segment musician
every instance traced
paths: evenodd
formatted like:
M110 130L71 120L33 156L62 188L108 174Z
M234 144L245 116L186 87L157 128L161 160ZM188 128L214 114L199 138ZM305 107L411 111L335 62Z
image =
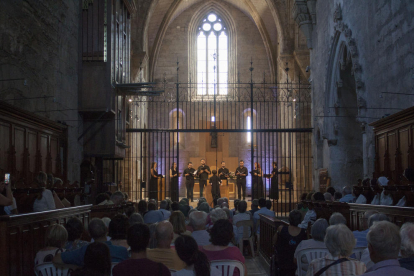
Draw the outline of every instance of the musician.
M211 189L212 194L212 198L221 198L220 189L221 184L221 180L217 175L217 171L215 170L212 171L213 176L211 178L210 176L209 182L212 187L212 191Z
M203 192L204 186L206 186L207 185L208 175L212 173L211 172L209 166L206 165L205 159L201 159L201 164L198 168L197 173L199 177L200 196L200 198L203 197Z
M278 183L278 168L277 163L275 160L273 163L273 168L271 176L271 185L270 198L276 200L280 199L279 198Z
M174 203L174 201L178 202L179 201L178 188L178 178L179 174L178 172L177 163L175 162L173 162L172 166L170 169L170 177L171 181L170 185L171 189L171 199Z
M149 199L154 199L158 200L158 180L157 163L155 162L154 161L151 165L150 174L149 193Z
M188 162L188 167L183 172L186 179L187 197L192 203L193 201L193 196L194 180L194 176L195 170L196 169L192 168L192 162Z
M254 170L252 171L253 177L252 176L253 184L253 198L251 199L259 199L263 197L263 178L262 180L263 173L261 169L260 164L257 162L255 162L254 165Z
M223 161L222 160L221 165L222 167L218 170L218 174L220 179L223 180L227 180L229 174L229 170L225 167L225 162Z
M244 167L244 161L240 159L239 166L236 170L237 182L238 194L238 198L241 199L241 190L243 190L243 200L245 200L246 194L246 177L248 173L248 171L246 167Z

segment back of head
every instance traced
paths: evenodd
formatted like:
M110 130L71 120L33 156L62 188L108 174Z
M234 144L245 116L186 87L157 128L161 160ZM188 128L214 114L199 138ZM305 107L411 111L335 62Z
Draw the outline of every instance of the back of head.
M210 236L210 240L213 245L220 246L226 246L231 242L234 235L233 232L233 227L231 223L227 220L225 219L221 219L217 221L216 221L213 226L211 230Z
M167 210L168 208L168 202L166 200L162 200L160 203L160 209L163 209Z
M296 227L301 223L302 219L302 214L297 210L292 210L289 214L289 224Z
M270 200L266 200L266 208L270 210L272 206L272 202Z
M334 200L337 201L342 198L342 193L340 192L335 192L334 196Z
M401 228L400 232L401 240L401 254L403 258L407 258L412 257L414 256L414 224L410 222L404 224Z
M178 211L179 209L179 203L177 202L173 202L171 205L171 211Z
M203 252L199 251L197 243L193 237L187 235L183 235L178 237L175 241L175 247L177 254L182 261L188 266L194 265L194 269L195 275L200 276L210 276L210 262L207 257Z
M144 200L140 200L138 203L138 212L142 214L144 214L147 210L147 202Z
M68 239L68 233L66 229L61 225L57 224L50 227L46 238L46 246L51 247L55 247L60 248L64 247L65 244Z
M313 197L314 192L311 192L307 194L306 199L306 200L310 201L308 200L312 200L312 195Z
M171 206L173 202L172 203L171 199L167 199L165 200L168 204L167 209L169 211L171 211Z
M234 203L235 210L238 210L238 204L240 203L240 199L236 199L235 198Z
M210 211L210 207L207 202L203 202L203 204L202 202L198 208L198 210L204 212L208 214Z
M326 219L325 219L319 218L321 219L316 220L311 229L311 234L313 239L317 241L322 241L323 243L326 233L326 231L329 226L329 225Z
M375 222L386 221L390 221L388 217L388 216L383 213L378 213L371 215L368 219L368 227L370 228L374 223Z
M324 195L320 192L315 192L317 193L314 193L312 197L313 197L313 200L318 201L325 201Z
M350 194L352 194L352 188L348 186L344 186L342 192L343 196Z
M112 202L116 205L118 205L124 203L125 196L124 195L121 191L117 191L113 193L110 198Z
M107 229L104 223L101 219L97 218L95 218L91 220L89 224L88 229L90 236L95 240L105 237L107 232Z
M207 217L207 213L200 211L195 211L190 214L190 223L194 230L201 230L205 229Z
M127 208L125 212L126 216L129 218L132 214L136 212L135 208L134 206L131 206L127 207Z
M174 233L179 234L181 234L185 232L186 230L185 218L182 212L180 211L173 211L169 219L170 223L172 224Z
M220 205L220 208L229 208L229 207L228 203L224 202Z
M351 255L356 243L355 238L353 234L346 225L342 224L332 225L327 228L326 233L324 240L326 246L333 257L344 256L342 257L347 257Z
M238 209L239 213L245 213L247 209L247 202L243 200L239 202L238 205Z
M102 275L107 276L111 275L111 267L112 267L110 251L107 245L103 243L99 242L95 242L88 245L84 257L84 267L83 269L87 271L87 275Z
M333 197L331 193L327 192L325 194L324 192L324 197L325 201L332 201L332 197Z
M124 215L118 214L113 218L109 224L108 235L110 236L112 240L122 240L126 239L127 235L127 230L129 226L129 222L128 218Z
M401 242L400 236L399 229L396 225L390 222L386 221L377 221L371 226L369 231L367 235L367 241L373 252L370 252L371 258L375 263L379 261L390 259L397 259L399 254ZM375 255L375 260L371 257Z
M109 228L109 223L110 225L111 219L108 217L103 217L102 220L104 223L107 229Z
M264 198L260 198L258 203L259 203L260 208L265 208L266 206L266 200Z
M179 207L179 211L183 213L184 217L188 217L188 213L190 209L191 208L187 205L181 205L180 203Z
M153 211L157 209L155 204L151 202L151 203L148 204L148 211Z
M223 207L222 209L226 214L227 218L229 219L231 215L229 214L231 213L228 207Z
M229 203L229 201L227 197L223 197L224 202Z
M221 206L222 203L225 202L223 198L219 198L217 201L217 205L220 206Z
M300 196L300 200L302 201L306 200L307 194L308 193L304 193Z
M141 215L138 213L133 213L129 218L129 224L130 226L136 223L143 223L143 219Z
M256 209L259 205L259 200L257 199L255 199L252 201L251 208L256 207Z
M168 221L162 221L157 224L155 234L157 240L159 244L163 242L167 242L171 243L171 241L173 237L173 225Z
M72 217L74 218L71 218L66 222L65 227L67 231L68 235L68 241L74 241L80 239L84 231L84 227L82 223L77 217Z
M101 203L106 200L108 201L110 198L108 194L104 193L101 193L97 195L95 199L95 205L99 205Z
M136 253L146 251L146 249L149 243L150 237L150 232L149 228L146 224L142 223L135 223L128 228L127 237L127 242L130 247L131 247L131 251Z
M332 195L333 197L336 191L334 187L330 186L331 187L328 187L326 191Z
M337 212L334 212L329 219L329 224L332 225L344 224L345 225L347 224L347 220L346 219L341 213Z
M224 210L220 208L216 208L210 212L210 217L213 224L219 220L222 219L226 220L228 219L227 215Z
M37 174L36 179L36 183L38 186L38 188L45 188L47 185L48 178L46 173L41 171Z

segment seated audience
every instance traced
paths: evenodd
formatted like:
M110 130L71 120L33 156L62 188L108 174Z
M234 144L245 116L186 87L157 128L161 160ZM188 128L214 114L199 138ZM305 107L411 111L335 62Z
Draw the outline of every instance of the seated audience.
M202 211L206 213L207 215L210 211L210 207L207 202L204 202L200 204L198 208L198 211Z
M130 226L134 224L135 223L144 223L144 221L142 217L139 213L133 213L129 218L129 224Z
M136 210L134 206L130 206L126 208L125 215L129 218L132 214L136 212Z
M326 231L325 239L324 240L330 254L326 255L325 257L313 260L310 264L306 276L312 276L319 273L319 275L336 275L340 276L345 275L362 275L366 269L365 263L349 258L355 245L355 240L353 234L346 225L342 224L337 225L329 226Z
M124 194L120 191L116 191L110 196L110 200L108 204L112 204L117 205L123 204L125 202L125 198Z
M297 273L300 275L305 275L308 269L309 264L309 260L307 259L306 255L301 255L300 252L301 250L310 249L326 249L326 245L325 245L324 241L326 230L329 226L327 220L322 218L317 220L314 224L311 229L311 233L312 239L306 240L301 241L297 247L294 256L296 260L300 258L302 266L297 268L302 270L302 274Z
M312 200L313 194L316 192L311 192L306 195L306 200L308 201Z
M197 242L190 236L181 236L177 238L175 247L178 255L180 259L186 263L186 267L182 270L173 273L174 276L212 276L221 275L221 273L218 269L210 267L210 262L205 254L199 250Z
M303 218L302 222L297 226L304 229L307 229L309 223L309 221L311 225L313 225L317 218L314 208L313 204L309 204L308 206L308 210L305 215L304 220ZM314 193L310 193L307 195L311 194L311 200L314 201L324 201L325 199L322 193L318 192Z
M414 272L401 267L399 261L397 260L400 251L401 243L401 239L398 226L388 221L381 221L375 223L371 226L367 236L369 255L374 264L371 268L368 269L364 275L374 275L379 276L384 275L388 276L393 275L403 276L414 275Z
M294 253L298 245L302 241L307 239L306 231L303 229L298 227L298 225L301 221L301 213L297 210L292 210L289 214L289 226L283 225L279 226L275 235L273 241L275 245L277 257L277 264L280 270L280 274L288 276L295 275L296 268L296 264L294 261Z
M342 197L342 193L340 192L335 192L334 197L334 201L339 201Z
M354 203L355 201L355 197L353 196L351 187L347 186L345 186L342 191L342 198L338 200L340 201L338 202Z
M247 205L246 201L243 200L239 202L238 207L238 214L233 217L233 225L237 227L237 223L240 221L248 221L252 219L251 215L248 213L246 213ZM238 227L237 229L237 233L234 234L238 237L237 243L241 241L240 240L243 236L243 227ZM249 235L251 235L250 231L249 230Z
M191 235L195 240L199 246L202 246L210 244L210 234L207 232L206 227L207 214L205 212L199 211L195 211L197 212L192 212L190 215L190 224L194 230L191 234Z
M179 211L179 203L177 202L173 202L171 205L171 209L172 213L174 211Z
M266 208L269 210L271 210L272 206L272 204L271 200L266 200Z
M181 211L186 219L188 218L188 214L190 210L191 209L189 205L183 204L179 204L179 211ZM185 200L184 202L186 202Z
M2 176L2 180L0 182L0 216L3 215L7 215L6 208L8 206L12 206L15 201L13 197L13 196L11 188L11 184L5 185L4 178L4 176Z
M84 259L84 267L70 274L72 276L111 276L111 272L112 266L111 260L110 251L107 245L101 242L95 242L85 246L87 247L85 252Z
M228 218L231 223L232 221L232 217L230 209L227 207L222 207L222 210L226 213L227 217Z
M68 234L66 230L62 225L57 224L50 227L47 234L46 239L46 247L38 251L35 258L35 266L40 265L44 263L48 263L52 262L55 255L61 252L65 252L64 246L68 238Z
M260 232L260 224L257 222L261 219L260 218L259 214L265 215L271 217L275 217L275 213L267 208L266 205L266 201L264 198L260 198L259 201L260 210L254 213L253 219L256 232L258 235Z
M170 271L164 264L155 262L151 260L147 257L147 248L149 244L150 236L150 232L148 226L142 223L137 223L130 226L128 230L127 237L127 242L131 249L131 258L122 262L118 264L114 267L112 272L114 276L139 275L154 275L166 276L171 275Z
M118 246L112 245L111 241L107 241L107 228L102 220L97 218L95 218L90 221L88 228L89 233L91 237L95 241L105 243L109 248L112 262L119 262L128 259L128 253L125 247ZM79 266L84 266L84 258L88 245L86 245L78 249L68 252L58 253L53 259L54 264L71 264Z
M65 225L68 234L68 238L65 246L65 250L68 251L72 251L80 248L90 243L87 242L82 240L82 236L84 231L84 227L81 221L76 217L74 217L69 219Z
M222 219L228 220L228 217L224 210L223 210L220 208L215 208L217 209L213 209L210 213L210 218L213 225L216 221Z
M409 222L407 222L402 226L400 230L401 242L401 248L400 250L402 258L400 259L399 260L400 266L409 270L414 271L414 224Z
M172 243L174 243L176 238L182 235L191 235L191 232L187 230L186 229L185 218L182 212L178 211L174 211L171 215L169 220L173 227L173 231L174 233Z
M230 210L233 212L233 216L234 214L235 216L238 211L238 204L240 203L240 199L235 199L234 202L234 208Z
M167 201L166 200L162 200L160 204L160 209L158 210L162 213L163 217L163 220L168 220L170 218L171 214L171 213L172 212L168 211L169 207L169 205Z
M357 241L356 242L356 247L367 247L367 243L366 236L369 230L369 218L373 215L378 213L377 211L369 210L365 212L361 220L362 220L362 226L363 230L361 231L353 231L354 236Z
M144 217L147 211L147 202L144 200L140 200L138 203L138 213L143 217Z
M144 216L144 223L149 224L156 223L164 220L163 214L158 210L156 209L156 205L152 202L148 204L148 211Z
M149 259L153 261L162 263L168 267L169 269L180 270L186 267L185 263L180 260L175 249L171 248L171 244L173 239L174 232L173 231L173 225L168 221L163 221L158 223L156 227L155 234L156 239L158 243L156 248L147 250L147 255Z
M333 201L333 195L331 193L327 192L323 194L324 196L325 201L329 202Z
M338 212L334 212L329 219L329 225L335 225L342 224L346 225L347 224L347 220L346 219L342 214Z
M251 213L252 217L254 217L254 213L259 210L258 205L259 207L259 201L258 199L254 199L252 202L251 206L251 210L249 212Z
M108 234L111 238L111 243L115 246L122 246L128 249L129 247L127 243L127 230L129 226L129 222L128 218L124 215L118 214L110 221L108 230Z
M210 261L221 260L234 260L239 261L245 264L245 259L240 251L237 247L232 246L228 246L232 240L234 235L233 230L232 224L226 219L220 219L214 223L210 233L211 239L210 238L211 244L207 245L201 247L201 251L205 253ZM240 276L240 272L237 268L233 276ZM246 275L247 271L245 267Z
M33 206L33 211L35 212L39 212L51 210L54 210L58 208L64 208L63 204L55 192L52 193L49 189L46 189L47 183L47 177L46 173L42 172L39 172L37 176L35 181L38 187L42 189L42 191L35 200Z
M336 191L334 187L331 186L327 188L326 192L330 193L332 196L333 198Z
M106 193L101 193L97 195L95 199L95 205L106 205L109 200L110 200L110 196Z

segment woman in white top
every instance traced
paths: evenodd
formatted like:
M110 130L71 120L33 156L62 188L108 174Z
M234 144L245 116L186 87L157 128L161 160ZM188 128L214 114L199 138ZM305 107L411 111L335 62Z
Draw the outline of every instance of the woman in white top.
M33 205L33 210L34 212L38 212L58 209L60 208L64 208L63 204L55 192L52 193L50 190L46 189L47 181L47 177L46 173L42 172L39 172L38 176L36 178L36 182L39 188L43 188L43 190L35 200L34 204Z
M46 263L52 262L54 256L58 253L65 251L64 247L68 238L68 234L66 229L61 225L56 224L50 227L48 234L46 238L46 247L37 252L35 259L35 266L40 265Z

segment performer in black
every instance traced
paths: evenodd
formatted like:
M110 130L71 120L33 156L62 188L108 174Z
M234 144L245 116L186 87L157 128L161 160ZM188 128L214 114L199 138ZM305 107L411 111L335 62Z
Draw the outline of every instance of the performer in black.
M222 160L221 165L222 167L218 170L218 174L220 179L223 180L227 180L229 174L229 170L225 167L225 162L223 161Z
M192 168L192 162L188 162L188 167L183 172L186 179L187 197L192 203L193 201L193 195L194 181L194 177L195 169Z
M200 196L200 198L203 197L203 190L204 188L207 184L208 175L211 173L209 166L205 165L205 159L201 159L201 164L198 168L197 173L199 177Z
M236 170L237 182L238 194L238 198L241 199L241 190L243 190L243 200L245 200L246 194L246 177L248 173L248 171L246 167L244 167L244 161L242 160L240 160L239 165L240 165Z
M149 191L149 199L154 199L158 200L158 173L156 169L157 169L157 163L155 162L154 161L151 165L150 173L151 177L150 176Z
M213 176L211 178L210 176L209 182L212 187L212 198L221 198L220 191L221 180L217 175L217 171L215 170L212 171Z
M275 160L273 163L273 168L271 176L271 181L270 194L270 198L276 200L280 199L279 198L278 183L278 170L277 163Z
M252 180L253 178L253 198L251 199L259 199L263 197L263 180L262 178L263 174L259 163L255 161L254 166L254 170L252 171L253 175Z
M179 201L178 188L178 172L177 163L175 162L173 162L173 164L171 168L170 167L170 172L171 186L170 184L171 190L171 199L174 203L174 201L178 202Z

